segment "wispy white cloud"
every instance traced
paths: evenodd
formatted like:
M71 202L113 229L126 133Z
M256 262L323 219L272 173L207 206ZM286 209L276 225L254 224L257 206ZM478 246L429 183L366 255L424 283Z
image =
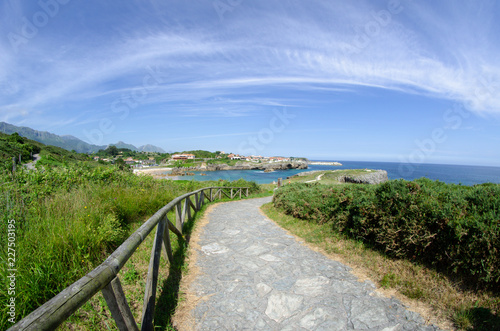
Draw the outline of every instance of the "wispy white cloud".
M188 115L197 115L208 109L219 116L244 115L258 107L249 99L275 86L304 91L319 90L337 93L354 91L359 87L373 87L441 98L465 103L478 112L500 112L500 65L498 55L498 7L492 0L471 3L446 1L440 3L404 1L399 12L391 14L387 22L379 23L373 15L387 9L387 3L330 1L295 2L291 3L245 2L225 17L224 21L212 24L219 19L212 6L206 6L203 13L192 9L188 25L177 24L168 15L164 6L153 1L149 5L158 10L159 24L148 24L147 15L156 16L146 8L137 8L137 15L144 15L135 33L119 34L105 42L102 37L95 40L85 35L85 31L72 31L81 43L71 42L66 38L64 43L58 43L56 35L42 33L15 58L5 42L1 43L0 76L1 115L5 120L42 110L48 114L57 105L66 104L70 107L82 103L109 111L109 105L116 99L141 87L148 66L155 66L162 71L162 83L149 92L143 105L165 105L189 100L191 104L174 106ZM119 31L132 31L133 26L124 19L112 29ZM280 104L282 100L267 97L265 107ZM225 110L216 111L224 101L228 104ZM206 102L215 97L220 97L219 102ZM369 28L375 29L370 36L365 35ZM364 38L365 43L360 47L359 38ZM54 20L53 24L70 24ZM66 12L78 10L76 5ZM58 19L64 21L63 12ZM7 12L16 10L9 7Z

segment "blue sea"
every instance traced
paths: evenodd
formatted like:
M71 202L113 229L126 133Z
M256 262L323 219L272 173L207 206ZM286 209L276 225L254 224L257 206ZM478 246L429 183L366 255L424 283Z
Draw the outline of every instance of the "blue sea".
M207 175L202 177L201 172L194 172L196 176L185 176L178 178L185 180L195 180L202 181L222 179L232 181L242 178L250 181L254 181L260 184L271 183L279 178L287 179L286 178L300 172L316 170L357 169L379 169L387 171L389 179L401 179L411 180L423 177L448 183L467 185L472 185L490 182L493 183L500 183L500 167L474 166L433 164L416 164L385 162L349 161L339 161L343 166L310 165L308 169L297 169L277 171L269 173L259 170L225 171L203 172Z

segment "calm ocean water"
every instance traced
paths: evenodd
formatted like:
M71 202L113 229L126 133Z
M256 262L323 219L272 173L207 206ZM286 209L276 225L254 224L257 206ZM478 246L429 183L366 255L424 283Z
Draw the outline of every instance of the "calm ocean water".
M185 176L180 179L190 180L192 179L202 181L223 179L232 181L242 178L250 181L254 181L260 184L271 183L279 178L285 178L304 171L319 170L354 169L379 169L387 171L389 179L401 179L411 180L423 177L448 183L452 183L466 185L471 185L485 183L489 182L494 183L500 183L500 167L471 166L453 165L427 164L407 164L388 162L341 161L337 161L343 164L342 166L330 166L312 165L306 170L286 170L267 173L260 170L228 171L223 171L205 172L207 176L202 176L201 173L195 172L195 176Z

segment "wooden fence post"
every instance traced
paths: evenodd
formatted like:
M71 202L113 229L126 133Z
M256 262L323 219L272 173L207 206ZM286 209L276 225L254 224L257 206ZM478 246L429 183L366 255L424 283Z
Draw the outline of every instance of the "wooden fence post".
M200 194L200 208L203 207L204 203L205 196L204 191L201 191Z
M189 221L190 217L190 207L188 201L189 197L187 197L184 202L184 205L182 209L182 216L183 224L185 221Z
M199 211L201 207L199 203L199 197L198 193L196 194L195 195L195 203L197 211Z
M119 330L123 331L127 331L132 330L137 331L139 330L132 314L124 293L120 282L118 277L115 277L108 285L101 290L102 293Z
M159 264L160 264L161 250L166 219L164 218L159 222L157 226L155 239L151 254L146 285L144 300L141 330L152 331L153 329L153 322L155 306L156 292Z
M171 243L170 239L169 226L165 226L164 232L163 235L163 249L168 259L170 264L174 263L173 262L173 255ZM165 214L165 220L168 224L170 223L167 216Z
M195 203L193 203L191 199L190 197L188 201L191 207L192 207L195 212L199 211L198 210L195 204ZM195 201L196 202L196 198Z
M182 233L183 233L183 222L182 217L181 202L180 202L176 204L174 208L175 208L176 220L176 226L178 230Z

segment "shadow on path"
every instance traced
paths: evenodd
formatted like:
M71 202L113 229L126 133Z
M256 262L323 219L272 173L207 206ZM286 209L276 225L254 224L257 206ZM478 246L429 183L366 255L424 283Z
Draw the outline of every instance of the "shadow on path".
M178 303L178 298L183 269L185 262L190 238L194 225L197 216L200 212L195 212L189 221L184 223L183 232L186 238L186 242L178 239L178 248L173 253L173 263L169 264L168 276L160 286L161 290L155 309L154 324L156 330L170 330L174 329L171 322L173 316ZM202 208L201 214L203 212L205 208Z

